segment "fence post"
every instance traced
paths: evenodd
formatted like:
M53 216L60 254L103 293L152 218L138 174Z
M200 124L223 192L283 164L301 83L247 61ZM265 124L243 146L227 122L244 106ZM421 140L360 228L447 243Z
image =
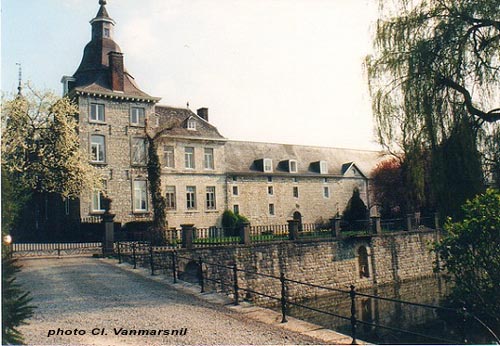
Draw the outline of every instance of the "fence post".
M57 256L60 257L61 252L60 245L62 244L58 243L57 244Z
M173 278L173 282L176 283L177 283L177 271L176 266L177 268L176 253L175 249L172 253L172 264Z
M183 224L182 226L181 224L182 232L182 248L192 249L193 247L193 234L194 224Z
M154 276L154 253L152 243L150 243L149 251L150 253L150 263L151 271L151 275Z
M352 345L356 345L357 344L356 339L356 313L355 296L356 298L355 286L351 285L350 288L351 308L351 315L350 319L351 323L351 329L352 337L353 339L351 343Z
M200 255L198 263L199 265L199 277L201 289L201 293L203 293L205 292L204 285L203 268L203 262L201 257Z
M240 244L250 245L250 223L246 222L242 224L239 230L240 242Z
M289 239L292 240L297 240L298 238L298 231L299 221L297 220L288 220L289 235Z
M281 305L282 319L281 323L285 323L287 322L286 315L286 304L287 300L286 295L286 290L285 277L283 272L280 272L281 292Z
M381 224L381 220L380 216L376 215L378 216L373 216L371 217L373 225L373 232L371 233L378 234L382 234Z
M102 223L104 227L104 234L102 246L104 256L108 255L113 254L114 234L114 220L115 214L110 214L108 208L102 216Z
M119 264L123 263L122 262L121 251L121 244L119 240L117 243L117 248L118 256Z
M132 245L133 255L133 259L134 269L138 268L137 267L136 254L136 244L135 241Z
M411 231L412 229L412 219L413 215L411 214L407 214L406 221L406 226L408 231Z
M238 283L237 268L237 264L235 263L233 267L233 275L234 293L234 305L239 305L239 288Z

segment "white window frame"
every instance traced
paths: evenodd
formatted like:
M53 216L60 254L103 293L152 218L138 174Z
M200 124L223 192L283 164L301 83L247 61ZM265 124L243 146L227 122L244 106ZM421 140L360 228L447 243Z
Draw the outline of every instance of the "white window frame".
M299 187L297 186L293 186L293 197L295 198L299 198Z
M328 186L323 186L323 197L327 199L330 198L330 187Z
M133 180L133 212L148 212L148 207L147 184L147 180Z
M166 200L166 209L169 210L176 210L176 204L177 206L176 199L176 187L171 185L167 185L166 188L166 192L165 196Z
M163 149L164 151L164 166L168 168L175 168L175 151L174 146L166 145L165 144Z
M327 161L321 161L319 162L320 168L320 174L328 174L328 168Z
M105 121L105 105L101 103L94 103L94 102L90 104L89 121L90 122L95 122L104 123ZM92 115L94 114L95 116Z
M209 170L213 170L215 169L214 158L214 149L212 148L204 148L204 169Z
M216 210L216 187L214 186L207 186L206 189L206 205L205 205L207 210Z
M270 196L273 196L274 194L274 187L271 185L270 184L267 188L269 197Z
M237 186L233 186L232 188L232 192L233 196L239 196L239 187Z
M273 172L273 166L272 159L266 158L264 158L263 161L263 171L268 173Z
M195 169L195 148L193 147L185 147L185 156L184 154L185 160L185 168L188 169Z
M147 142L146 138L142 137L132 137L131 149L131 161L132 165L146 165L147 163ZM136 159L139 158L139 160Z
M289 160L289 172L292 173L297 173L298 171L298 164L296 160Z
M90 148L91 162L96 163L105 163L106 161L106 138L104 135L96 134L91 134L90 139ZM93 140L98 138L102 138L102 143Z
M269 211L269 215L274 216L275 216L275 205L274 203L270 203L268 206Z
M188 119L187 124L187 129L190 130L194 130L192 131L196 130L196 122L193 118L189 118L191 119Z
M133 126L137 126L144 127L145 125L146 112L144 107L137 107L133 106L135 107L131 107L130 114L130 124Z
M240 210L239 211L239 206L238 204L234 204L233 207L233 211L235 214L239 214Z
M189 210L195 210L196 208L196 187L194 186L186 186L186 209Z

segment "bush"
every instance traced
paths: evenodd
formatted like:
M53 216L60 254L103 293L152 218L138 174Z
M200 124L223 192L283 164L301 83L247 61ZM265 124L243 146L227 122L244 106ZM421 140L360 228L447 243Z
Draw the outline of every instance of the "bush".
M479 195L471 201L466 202L462 209L465 217L463 221L454 223L449 218L444 227L448 233L434 248L440 257L442 266L449 275L449 279L455 283L452 295L452 300L462 301L466 303L469 309L479 314L495 325L497 331L500 330L500 291L497 286L500 281L500 252L498 247L500 243L500 191L489 189L483 194Z
M239 228L245 223L249 223L248 219L244 216L240 214L235 214L233 211L226 209L222 216L222 225L224 229L226 236L235 236L239 235Z
M343 213L343 220L348 221L346 222L351 222L359 220L366 220L368 217L368 210L366 206L360 197L360 193L358 188L354 188L352 197L350 199Z
M23 337L17 328L24 324L28 324L24 321L33 315L33 310L35 307L30 305L31 299L29 296L29 292L25 292L15 281L15 273L19 272L19 266L15 264L15 259L10 258L7 249L3 249L2 258L2 344L23 344Z

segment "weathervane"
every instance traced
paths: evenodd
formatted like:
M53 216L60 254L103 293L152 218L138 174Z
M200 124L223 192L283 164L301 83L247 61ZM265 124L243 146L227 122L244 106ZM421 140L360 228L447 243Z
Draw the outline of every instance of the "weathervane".
M18 77L19 81L18 88L18 95L21 95L22 87L22 68L21 63L16 63L17 66L19 66Z

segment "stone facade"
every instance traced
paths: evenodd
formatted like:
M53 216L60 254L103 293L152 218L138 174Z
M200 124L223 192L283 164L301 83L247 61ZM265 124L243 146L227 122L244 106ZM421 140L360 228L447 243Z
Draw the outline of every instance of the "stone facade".
M196 114L189 109L158 105L158 99L140 90L133 78L125 68L123 55L113 39L115 21L109 17L105 4L101 4L99 11L92 21L92 39L85 48L82 61L74 75L63 77L65 93L76 101L79 107L79 133L82 147L89 153L90 162L100 170L105 184L105 192L113 200L111 212L116 215L115 220L122 223L152 219L152 208L147 179L146 160L140 163L134 162L137 152L138 141L146 138L146 132L155 138L162 167L162 193L174 199L167 209L168 226L177 228L184 223L192 223L199 227L220 226L222 214L226 208L247 216L254 225L285 224L290 218L299 218L305 223L324 222L343 211L355 187L359 188L365 204L370 205L369 174L382 155L378 152L279 144L229 141L209 121L208 108L200 108ZM78 211L70 214L82 218L101 215L103 211L99 201L105 193L93 192L81 195L77 203L72 203Z

